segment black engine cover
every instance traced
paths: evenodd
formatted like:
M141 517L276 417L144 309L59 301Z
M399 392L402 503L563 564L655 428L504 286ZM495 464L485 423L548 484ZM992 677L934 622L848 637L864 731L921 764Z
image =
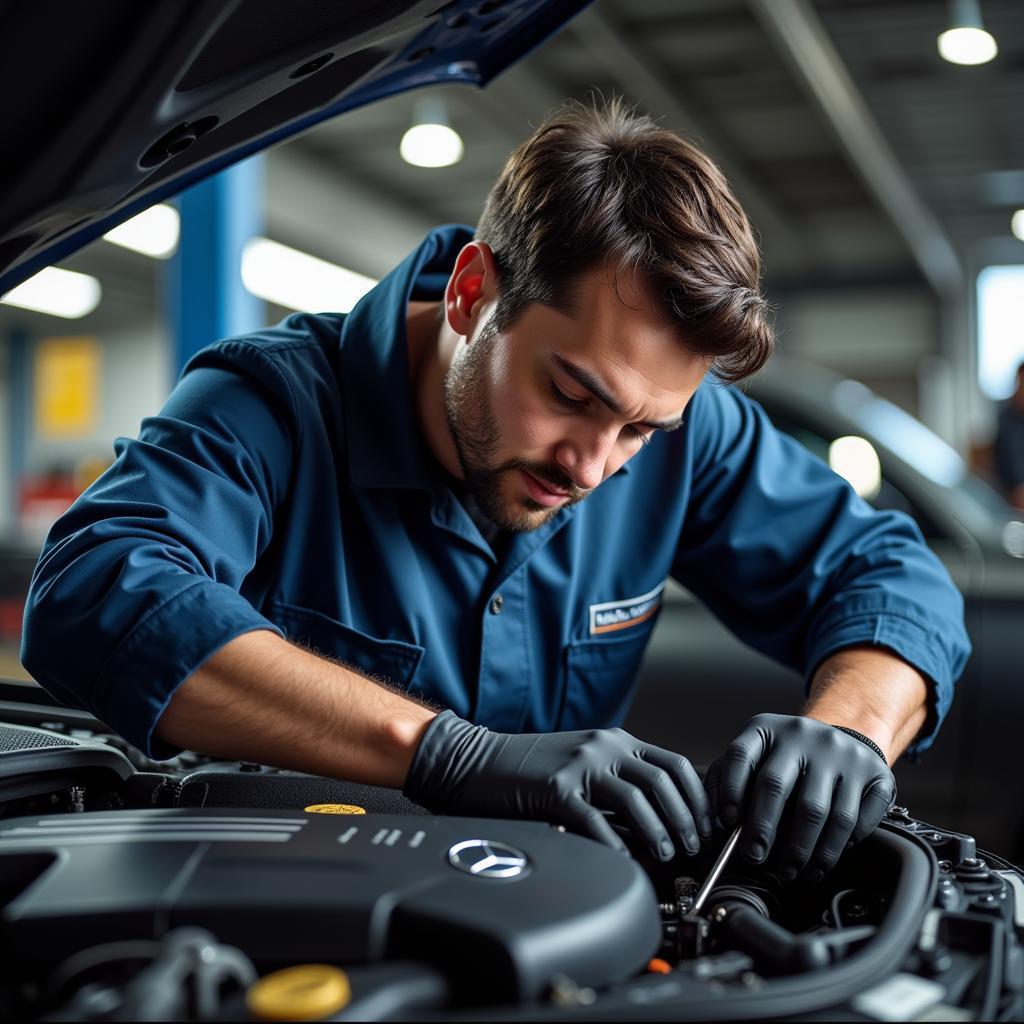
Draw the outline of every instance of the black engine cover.
M409 957L433 964L485 1001L540 997L554 973L567 974L582 985L602 985L638 972L661 944L660 917L652 885L637 863L594 842L533 822L374 814L346 815L284 811L262 814L234 808L177 808L25 817L4 820L0 829L0 877L4 877L3 945L22 970L36 974L86 946L129 938L153 938L183 924L208 928L221 941L242 948L263 970L304 961L354 963Z

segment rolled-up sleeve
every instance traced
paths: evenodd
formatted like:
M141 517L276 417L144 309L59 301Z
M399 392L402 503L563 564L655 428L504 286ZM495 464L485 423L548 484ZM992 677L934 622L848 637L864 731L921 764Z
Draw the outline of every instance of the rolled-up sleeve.
M824 659L845 648L866 643L888 648L920 671L930 683L929 718L911 749L912 754L930 746L950 705L954 686L971 651L963 620L963 600L939 559L928 549L914 521L900 512L875 510L843 480L791 438L777 431L757 404L734 389L707 384L697 391L688 414L687 457L692 468L690 498L672 574L699 598L743 641L810 678Z
M197 358L158 415L144 420L138 439L119 438L115 444L116 461L51 529L36 568L27 600L21 659L34 678L59 700L87 709L152 757L170 757L180 752L154 735L155 725L177 687L212 654L238 635L261 628L281 632L238 592L243 580L271 539L274 513L288 484L296 428L292 396L269 356L252 346L246 356L250 372L238 371L231 358L245 342L225 342Z

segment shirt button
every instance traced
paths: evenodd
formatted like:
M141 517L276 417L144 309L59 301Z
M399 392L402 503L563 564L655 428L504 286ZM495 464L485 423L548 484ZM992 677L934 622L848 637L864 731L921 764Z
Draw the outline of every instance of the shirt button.
M500 614L503 609L504 604L504 600L501 594L497 594L492 600L490 604L490 611L496 615Z

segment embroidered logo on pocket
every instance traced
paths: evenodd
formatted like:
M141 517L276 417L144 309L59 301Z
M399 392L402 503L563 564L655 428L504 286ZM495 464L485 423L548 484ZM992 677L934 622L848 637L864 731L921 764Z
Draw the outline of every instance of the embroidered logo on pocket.
M655 614L660 607L665 581L645 595L618 601L589 605L589 634L596 635L628 628L647 620Z

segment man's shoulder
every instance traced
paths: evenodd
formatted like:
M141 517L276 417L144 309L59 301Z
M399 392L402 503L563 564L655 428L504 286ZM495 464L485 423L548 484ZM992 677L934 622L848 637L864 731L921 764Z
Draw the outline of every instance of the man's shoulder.
M324 358L332 362L340 347L341 329L345 319L345 314L327 313L316 314L295 313L273 326L219 340L200 350L186 366L186 372L195 365L205 363L214 355L243 366L270 360L283 364L307 362L311 359Z
M684 424L688 425L691 430L717 432L722 430L733 431L742 429L744 421L759 411L761 407L738 386L724 383L716 378L707 377L697 388L684 414Z
M183 377L200 368L213 368L227 371L258 382L276 391L285 391L293 400L297 394L308 394L319 386L334 388L344 314L325 313L319 314L295 313L274 326L219 340L203 348L190 359L183 371Z

